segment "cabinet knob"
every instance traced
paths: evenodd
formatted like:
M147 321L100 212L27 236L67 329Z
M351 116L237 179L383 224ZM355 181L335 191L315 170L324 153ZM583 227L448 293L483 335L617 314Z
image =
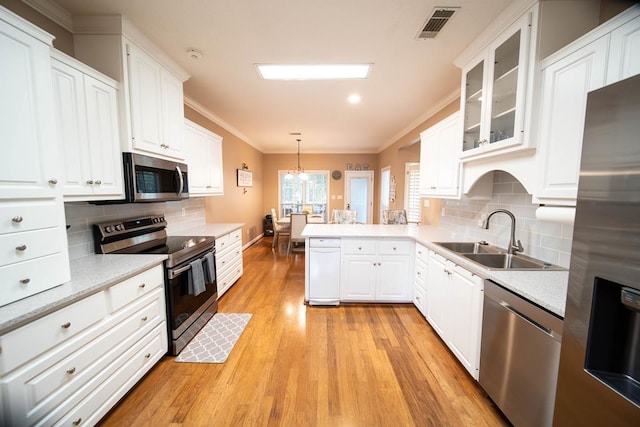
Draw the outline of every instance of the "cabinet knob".
M149 319L147 318L149 317L145 316L140 319L144 322L145 322Z
M23 278L25 279L21 279L20 282L20 283L25 284L31 283L30 282L30 278Z
M358 247L358 250L362 250L362 247Z
M71 368L66 370L66 373L70 375L74 374L76 370L76 368L74 367Z
M97 185L101 185L102 184L101 180L96 180L95 183Z
M393 249L395 251L398 249L394 246Z
M95 184L94 183L94 181L92 180L88 180L85 182L89 185Z
M208 188L208 189L213 187L211 185L207 185L206 188Z
M145 288L146 284L144 283L142 283L138 286L141 288Z
M25 251L27 248L28 247L24 244L20 244L22 245L16 246L16 250L21 251Z
M149 359L151 356L150 352L149 354L148 352L146 355L145 353L145 358Z
M76 418L76 419L72 421L72 424L76 426L81 424L80 423L82 422L82 418Z
M23 221L23 217L18 215L19 216L14 216L11 220L12 222L17 223L21 223Z
M56 178L50 178L48 182L53 185L56 185L58 182Z
M65 323L60 326L64 329L68 329L71 325L70 321Z

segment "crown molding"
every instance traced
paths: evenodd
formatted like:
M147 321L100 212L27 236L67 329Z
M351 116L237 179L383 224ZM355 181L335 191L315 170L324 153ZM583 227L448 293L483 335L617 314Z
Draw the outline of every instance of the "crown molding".
M26 4L46 17L70 32L73 32L73 19L71 13L56 3L50 0L22 0L22 2Z
M262 153L264 153L264 149L258 146L245 135L213 113L201 104L189 96L185 95L184 98L184 104L188 106L197 112L226 130L246 143Z

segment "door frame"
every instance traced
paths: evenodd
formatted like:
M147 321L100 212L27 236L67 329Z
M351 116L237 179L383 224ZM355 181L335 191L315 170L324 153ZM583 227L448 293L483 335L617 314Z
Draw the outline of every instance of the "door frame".
M368 205L366 223L371 224L373 220L374 185L374 170L369 170L361 171L347 170L344 175L345 179L344 198L344 209L348 209L350 205L350 180L353 178L368 178L367 205Z

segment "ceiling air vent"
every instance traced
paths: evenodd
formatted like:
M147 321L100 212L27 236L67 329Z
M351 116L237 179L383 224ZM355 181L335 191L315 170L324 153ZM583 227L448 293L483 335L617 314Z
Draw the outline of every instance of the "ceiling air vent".
M435 7L431 15L428 19L426 23L417 36L417 39L430 39L435 38L445 25L453 16L454 14L459 8L455 7Z

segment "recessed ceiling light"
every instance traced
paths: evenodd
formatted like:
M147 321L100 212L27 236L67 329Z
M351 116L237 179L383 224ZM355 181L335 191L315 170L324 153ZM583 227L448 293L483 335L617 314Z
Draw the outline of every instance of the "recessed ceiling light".
M361 99L360 95L356 94L350 94L348 98L348 102L352 104L356 104L360 103Z
M268 64L256 64L259 73L264 80L312 80L335 79L366 79L372 64L346 64L304 65L290 65Z
M198 49L189 48L186 52L190 59L194 60L198 61L197 60L201 59L203 55L201 51L197 50Z

